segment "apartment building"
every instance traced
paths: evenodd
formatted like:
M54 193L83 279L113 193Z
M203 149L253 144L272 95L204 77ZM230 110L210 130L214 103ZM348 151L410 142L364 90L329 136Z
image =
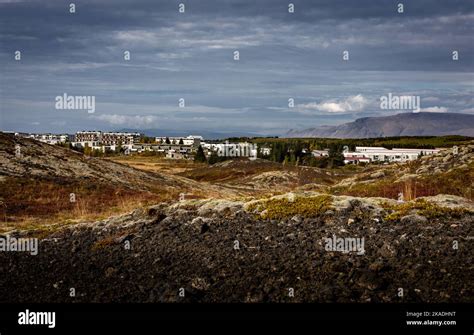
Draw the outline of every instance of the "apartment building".
M75 140L72 142L73 146L83 147L87 146L92 147L106 146L107 147L114 148L119 145L125 146L126 145L132 145L142 137L140 133L111 132L92 131L80 131L75 134Z

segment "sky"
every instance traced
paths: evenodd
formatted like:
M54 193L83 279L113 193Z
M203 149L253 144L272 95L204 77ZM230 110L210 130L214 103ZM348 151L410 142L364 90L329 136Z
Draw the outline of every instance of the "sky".
M380 98L387 95L420 97L422 112L451 113L474 113L474 1L382 0L293 0L289 1L273 0L129 0L34 0L30 1L0 0L0 130L32 132L71 133L82 130L158 129L177 134L215 132L224 134L283 135L290 129L302 129L323 125L334 125L369 116L382 116L411 111L381 109ZM95 113L82 109L57 109L56 98L65 95L95 97ZM289 3L294 4L294 13L289 13ZM453 60L453 50L458 52L458 60ZM75 13L71 13L70 3L75 4ZM399 12L398 3L403 3L403 13ZM125 51L130 52L130 60L125 59ZM239 51L239 60L234 59L235 51ZM179 11L181 2L184 6L184 14ZM294 99L294 105L289 106L289 99ZM178 105L184 98L184 108ZM349 57L343 60L345 50Z

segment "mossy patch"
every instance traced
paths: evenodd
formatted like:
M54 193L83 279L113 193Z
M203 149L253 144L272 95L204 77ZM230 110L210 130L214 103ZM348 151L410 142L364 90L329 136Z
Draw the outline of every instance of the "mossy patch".
M248 212L258 213L261 218L266 219L285 219L290 218L296 215L299 215L303 217L314 217L320 215L330 209L331 209L332 197L328 195L317 195L319 196L307 197L300 197L296 196L291 199L283 197L269 199L254 203L247 207Z
M441 217L459 218L463 216L472 212L467 209L463 208L457 208L443 207L431 202L429 202L423 199L417 199L416 201L408 202L395 205L385 203L381 206L386 210L390 212L385 218L386 221L398 221L403 217L407 215L416 213L429 219L433 219Z

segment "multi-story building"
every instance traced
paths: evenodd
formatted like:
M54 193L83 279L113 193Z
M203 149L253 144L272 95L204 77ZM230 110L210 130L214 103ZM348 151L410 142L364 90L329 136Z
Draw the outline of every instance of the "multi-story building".
M137 141L138 141L141 135L140 133L109 132L93 131L82 131L76 133L74 142L71 143L75 146L82 147L88 146L91 147L106 146L112 148L119 145L125 146L126 145L133 145Z
M105 145L129 145L139 140L141 134L137 133L130 133L110 132L106 132L102 133L101 143Z
M92 141L97 142L100 140L101 136L101 132L99 131L79 131L81 132L76 132L75 137L75 141L78 142L83 142Z

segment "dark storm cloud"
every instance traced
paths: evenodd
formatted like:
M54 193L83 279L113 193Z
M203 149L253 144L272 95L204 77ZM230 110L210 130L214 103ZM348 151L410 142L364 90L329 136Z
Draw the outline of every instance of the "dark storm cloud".
M1 128L34 131L74 131L87 128L119 128L123 127L185 129L210 129L217 128L265 133L283 132L288 128L346 121L359 117L384 113L377 106L378 97L387 93L420 95L425 106L432 111L473 112L472 94L474 61L473 32L474 6L472 1L406 1L403 15L396 12L399 1L205 1L200 0L176 1L75 1L76 14L68 13L70 1L0 1ZM96 96L97 110L95 115L54 110L54 97L63 93ZM180 1L186 4L186 14L179 14L177 10ZM19 63L12 58L16 50L22 50L22 59ZM131 51L131 61L125 62L122 55L125 50ZM460 61L451 61L452 50L459 51ZM350 51L350 61L342 62L343 50ZM295 98L296 108L288 109L288 97ZM234 50L239 50L241 59L237 63L232 59ZM288 2L295 3L295 14L288 14ZM183 110L176 106L179 98L187 100Z

